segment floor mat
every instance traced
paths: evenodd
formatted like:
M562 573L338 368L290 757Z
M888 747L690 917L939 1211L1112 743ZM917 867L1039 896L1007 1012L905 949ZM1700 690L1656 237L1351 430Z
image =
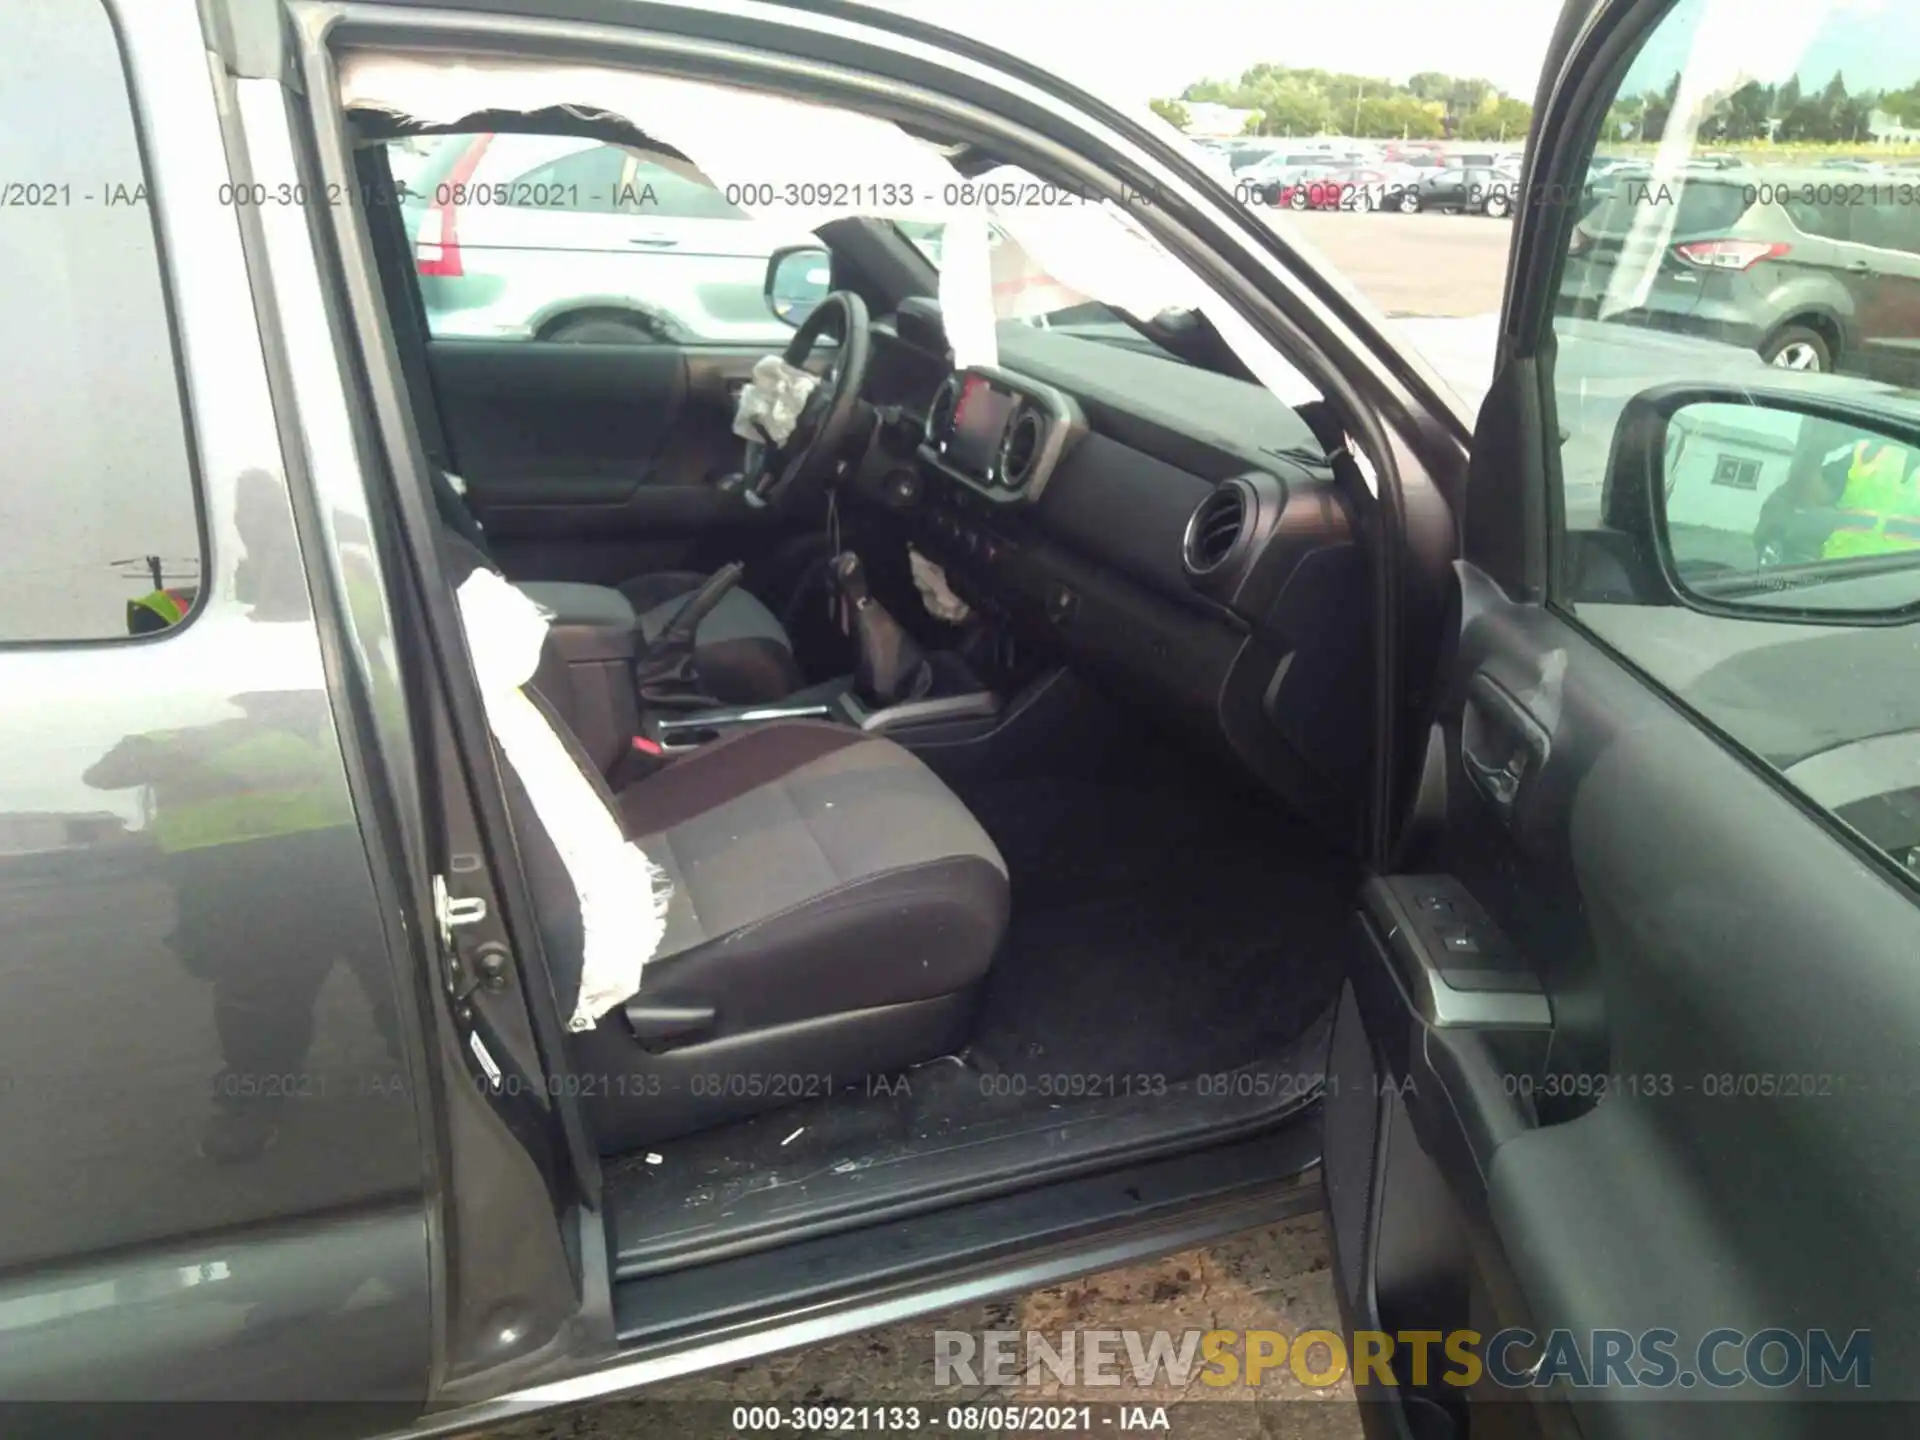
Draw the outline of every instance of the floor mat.
M1282 1049L1330 1005L1343 975L1356 871L1301 823L1263 800L1245 777L1160 745L1134 753L1154 756L1152 773L1130 775L1099 765L974 782L963 797L1001 848L1012 877L1012 920L987 983L972 1053L977 1064L1029 1076L1155 1074L1174 1080L1234 1067Z

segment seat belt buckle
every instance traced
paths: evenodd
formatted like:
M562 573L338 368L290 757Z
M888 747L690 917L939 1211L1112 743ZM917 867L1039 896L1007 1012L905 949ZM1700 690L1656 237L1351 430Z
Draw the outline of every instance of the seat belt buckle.
M674 756L665 750L658 741L643 735L632 736L629 748L615 761L608 778L610 784L617 790L645 779L672 763Z

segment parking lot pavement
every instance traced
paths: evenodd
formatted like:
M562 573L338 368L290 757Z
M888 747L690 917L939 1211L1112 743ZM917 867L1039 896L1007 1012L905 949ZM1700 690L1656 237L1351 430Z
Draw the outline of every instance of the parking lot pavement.
M1499 312L1513 222L1466 215L1268 211L1263 212L1282 234L1297 233L1379 307L1390 315L1473 316Z
M1041 1386L1009 1390L937 1388L934 1382L934 1331L1038 1331L1057 1347L1062 1331L1115 1330L1270 1330L1293 1336L1319 1327L1340 1331L1323 1215L1310 1214L1190 1252L994 1302L654 1387L640 1400L612 1402L551 1419L524 1421L488 1432L492 1440L625 1440L733 1435L732 1406L918 1405L925 1428L945 1428L929 1418L955 1404L1180 1404L1169 1412L1170 1434L1183 1440L1360 1440L1362 1432L1348 1379L1324 1389L1309 1389L1288 1372L1266 1375L1258 1391L1193 1383L1185 1391L1125 1386L1061 1387L1050 1378Z

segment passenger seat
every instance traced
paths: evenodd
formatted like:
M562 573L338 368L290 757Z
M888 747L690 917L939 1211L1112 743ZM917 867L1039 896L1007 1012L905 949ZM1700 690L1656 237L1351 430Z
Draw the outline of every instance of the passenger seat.
M798 1099L819 1096L951 1051L968 1039L976 993L1004 933L1010 904L1006 863L975 817L927 767L903 748L848 726L795 720L754 727L695 751L615 794L536 679L529 693L568 743L583 774L674 886L662 944L645 966L639 993L570 1039L571 1059L603 1153L620 1153ZM583 966L583 926L572 881L532 802L501 755L509 808L561 1014L571 1013Z
M664 938L633 999L572 1040L572 1056L603 1151L614 1153L887 1074L958 1048L969 1038L976 995L1006 928L1010 898L1005 861L971 813L924 764L894 743L821 722L787 721L762 726L704 747L614 798L629 834L674 883ZM551 909L559 946L548 940L564 1005L577 981L579 916L556 852L543 834L533 839L529 870L551 869L535 900L545 926Z

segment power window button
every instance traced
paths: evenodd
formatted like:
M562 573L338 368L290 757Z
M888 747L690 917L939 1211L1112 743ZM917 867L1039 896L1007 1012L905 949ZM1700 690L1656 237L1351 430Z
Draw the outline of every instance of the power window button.
M1444 951L1450 956L1478 957L1484 952L1473 932L1463 927L1449 927L1440 931L1439 935Z

